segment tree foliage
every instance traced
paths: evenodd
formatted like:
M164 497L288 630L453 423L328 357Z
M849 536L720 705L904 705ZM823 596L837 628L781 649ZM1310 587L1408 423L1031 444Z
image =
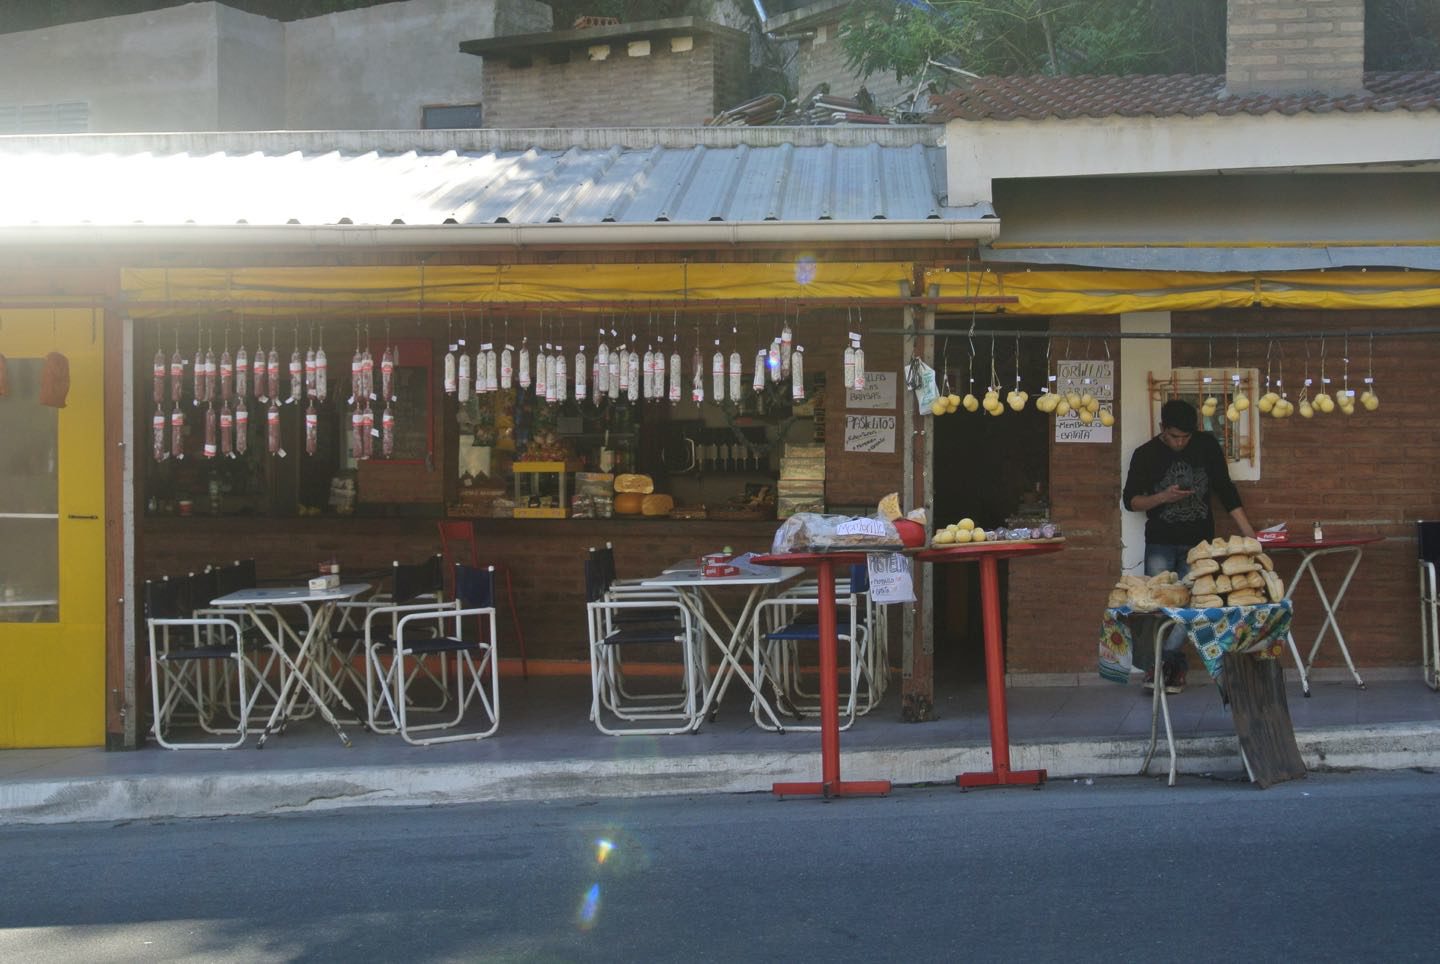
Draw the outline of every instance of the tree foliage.
M865 76L888 72L905 81L937 74L931 63L936 61L976 74L1059 74L1220 73L1224 71L1226 11L1222 0L930 0L855 0L842 18L842 42L850 68ZM1368 70L1440 69L1440 0L1368 0L1366 7L1366 66Z

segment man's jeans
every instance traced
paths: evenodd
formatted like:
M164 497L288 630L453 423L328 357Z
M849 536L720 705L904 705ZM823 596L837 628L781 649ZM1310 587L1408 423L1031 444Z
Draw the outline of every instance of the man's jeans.
M1145 575L1154 576L1166 571L1174 571L1181 579L1188 573L1189 567L1186 557L1192 547L1185 545L1147 543L1144 564ZM1185 668L1189 665L1184 649L1186 634L1182 627L1173 627L1162 646L1165 665ZM1145 667L1149 668L1150 656L1153 651L1153 634L1137 641L1137 655L1142 647L1145 653L1143 661Z

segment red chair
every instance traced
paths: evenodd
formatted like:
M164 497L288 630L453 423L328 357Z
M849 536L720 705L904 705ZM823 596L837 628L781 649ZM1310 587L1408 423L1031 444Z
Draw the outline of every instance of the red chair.
M465 520L442 520L438 524L444 568L447 581L453 581L456 563L461 563L478 568L494 568L496 575L503 577L509 607L521 658L523 676L528 678L528 665L523 632L515 603L510 572L507 565L491 563L481 560L473 524ZM456 551L462 548L468 553L468 559L457 558ZM447 585L447 598L454 598L454 585Z

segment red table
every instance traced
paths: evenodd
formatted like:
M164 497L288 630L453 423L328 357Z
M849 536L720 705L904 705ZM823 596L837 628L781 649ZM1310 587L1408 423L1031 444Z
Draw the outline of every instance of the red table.
M998 560L1051 553L1064 549L1063 541L1049 542L999 542L940 547L920 551L915 555L919 561L934 564L978 562L980 566L983 629L992 756L992 771L959 774L955 782L962 787L1013 785L1038 785L1047 779L1047 770L1011 770L1010 762L1005 680L1001 635Z
M1299 538L1260 541L1265 552L1295 551L1301 554L1301 561L1286 588L1285 599L1291 599L1303 575L1309 572L1324 613L1324 619L1306 660L1302 661L1292 633L1287 634L1287 641L1301 679L1303 696L1310 697L1309 673L1315 657L1327 631L1332 631L1347 665L1358 686L1364 688L1365 684L1355 667L1337 620L1336 613L1360 563L1364 546L1382 541L1383 536L1369 535L1316 540ZM1326 592L1320 580L1315 563L1326 555L1353 554L1350 565L1332 599Z
M889 794L891 783L885 780L843 781L840 776L836 607L834 585L835 566L866 565L866 554L862 552L826 552L822 553L784 553L753 556L751 562L758 565L816 567L817 573L820 673L822 776L819 782L773 783L772 792L777 795L819 794L825 797Z

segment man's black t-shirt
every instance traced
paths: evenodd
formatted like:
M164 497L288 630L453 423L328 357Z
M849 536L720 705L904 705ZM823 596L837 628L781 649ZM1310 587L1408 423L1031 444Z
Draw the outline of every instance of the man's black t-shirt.
M1214 520L1210 503L1211 492L1215 494L1228 513L1241 506L1239 494L1230 477L1222 449L1213 435L1196 431L1185 449L1175 453L1158 436L1137 448L1132 457L1123 493L1123 504L1128 511L1133 497L1156 494L1173 485L1193 490L1190 496L1177 502L1158 505L1147 512L1145 535L1147 544L1193 545L1214 538Z

